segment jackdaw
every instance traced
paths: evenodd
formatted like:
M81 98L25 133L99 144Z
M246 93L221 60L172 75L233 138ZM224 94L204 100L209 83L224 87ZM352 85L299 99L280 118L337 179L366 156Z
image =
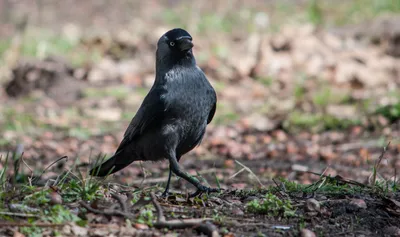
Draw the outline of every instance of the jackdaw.
M134 161L156 161L164 159L169 159L169 176L163 196L168 194L169 186L172 172L194 185L198 189L192 196L205 192L216 192L220 190L202 185L198 180L182 170L178 162L182 156L200 144L205 133L206 127L212 120L215 113L217 100L216 93L203 72L197 65L192 50L193 45L191 35L183 29L175 28L162 35L157 44L156 59L156 74L154 83L128 127L123 139L114 155L108 160L91 170L90 174L96 176L105 176L121 170Z

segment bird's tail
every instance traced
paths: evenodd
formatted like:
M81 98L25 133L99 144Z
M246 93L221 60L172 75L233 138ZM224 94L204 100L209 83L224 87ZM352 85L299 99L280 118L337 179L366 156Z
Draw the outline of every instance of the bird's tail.
M89 172L90 175L93 176L103 177L114 173L124 168L130 164L135 160L133 159L128 159L131 157L126 157L125 154L124 150L122 150L118 152L113 156L106 161L99 165L91 169ZM131 156L132 158L132 153Z

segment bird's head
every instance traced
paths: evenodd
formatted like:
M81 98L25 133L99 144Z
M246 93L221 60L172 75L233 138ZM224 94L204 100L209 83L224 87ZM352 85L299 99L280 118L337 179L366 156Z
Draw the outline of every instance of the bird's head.
M179 28L175 28L167 32L159 39L158 44L158 48L161 48L166 49L168 46L170 53L184 54L192 49L193 46L192 39L191 35L185 30Z
M158 42L157 47L157 52L156 54L158 62L160 59L163 63L170 64L168 63L176 64L174 63L194 62L194 58L192 52L193 45L191 36L185 29L176 28L169 31L162 35Z

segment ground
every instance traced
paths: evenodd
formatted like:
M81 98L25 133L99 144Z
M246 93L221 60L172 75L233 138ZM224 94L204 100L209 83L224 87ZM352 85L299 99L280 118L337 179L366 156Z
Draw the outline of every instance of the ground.
M0 181L0 235L11 236L330 236L400 236L400 197L398 175L400 164L399 122L400 114L400 43L400 5L395 1L360 0L335 2L329 1L271 1L267 3L230 1L206 4L200 1L152 1L144 3L137 1L66 1L58 4L45 0L25 4L3 0L0 4L1 17L0 30L1 39L0 96ZM187 198L193 187L185 181L173 178L171 195L167 198L160 197L168 176L168 162L136 163L105 179L91 178L87 172L94 163L113 154L122 138L124 132L154 80L154 54L157 41L161 34L173 27L183 27L193 35L195 45L194 52L198 64L206 73L218 96L217 112L201 145L183 157L180 163L185 170L210 186L223 188L222 192Z

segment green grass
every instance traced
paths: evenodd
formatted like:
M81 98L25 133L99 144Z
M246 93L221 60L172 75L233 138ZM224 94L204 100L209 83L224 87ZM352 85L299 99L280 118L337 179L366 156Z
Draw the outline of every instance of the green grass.
M306 195L321 195L333 197L340 197L346 195L350 196L367 195L383 197L390 196L400 190L400 184L397 179L396 183L392 180L384 180L376 181L375 184L369 184L367 185L358 183L351 180L343 181L339 178L328 176L320 176L318 180L311 184L302 184L294 181L290 181L284 178L279 178L273 181L278 185L265 188L255 189L237 190L234 195L240 198L251 196L262 197L250 203L247 207L248 211L255 213L273 214L273 216L282 215L284 210L293 211L290 207L289 203L273 194L280 194L277 196L281 197L283 192L292 197L296 196L298 197ZM375 172L379 172L379 168L374 164L371 169L371 176ZM276 211L269 210L270 207Z
M259 77L255 79L260 82L264 85L268 87L269 86L271 86L274 81L272 77L268 76L264 77Z
M288 193L297 193L302 192L300 193L310 194L315 193L329 195L337 195L346 194L353 195L361 193L366 189L359 186L355 186L347 184L341 184L332 178L322 178L314 183L310 185L306 185L288 181L283 179L281 181L284 185Z
M71 212L61 205L58 204L53 206L47 210L43 211L45 216L41 219L44 221L48 221L46 222L57 224L61 224L67 222L77 222L81 220L79 217L71 213Z
M355 23L359 23L383 14L400 13L400 0L368 0L338 1L328 0L324 1L316 0L309 0L304 4L296 4L285 2L279 2L275 4L266 4L259 8L244 5L241 9L232 8L217 13L205 5L203 10L199 11L194 3L184 3L173 9L169 8L165 8L158 18L170 26L177 27L189 28L197 34L206 35L213 35L217 32L220 34L231 34L234 32L240 32L244 33L253 32L257 30L255 19L256 14L263 13L267 15L271 23L268 31L275 31L279 30L281 26L290 22L301 23L311 23L324 26L341 25ZM54 33L44 29L29 27L22 40L21 51L22 56L38 57L42 58L51 55L64 56L72 65L77 66L94 63L99 61L103 55L99 48L91 47L88 48L80 44L79 40L71 39L64 35ZM0 57L11 46L11 39L0 39ZM226 50L223 45L215 47L214 54L226 57Z
M30 178L30 183L26 180L16 183L8 183L12 180L19 174L19 165L20 157L12 158L14 160L12 163L10 158L0 160L2 164L0 172L0 179L1 183L0 190L0 203L4 203L5 200L13 200L11 203L18 205L22 212L36 216L27 218L29 222L33 226L20 228L21 232L29 236L41 236L41 229L35 226L36 222L57 224L72 223L82 226L86 225L86 221L83 220L71 211L66 204L73 203L81 200L88 201L93 201L104 197L105 183L100 179L95 179L90 176L88 178L84 178L81 172L77 169L75 165L69 171L59 175L56 182L51 185L41 186L35 185L35 178ZM52 195L59 195L62 200L62 204L54 203ZM14 216L2 215L2 219L10 221L14 220ZM143 213L141 218L145 220L149 220L149 213ZM0 204L0 211L9 212L6 206ZM14 169L14 174L9 178L9 169ZM14 157L13 154L7 157Z
M398 13L400 12L400 1L396 0L363 0L343 1L339 3L336 1L327 1L309 0L308 11L308 16L311 22L318 24L322 22L326 25L342 25L346 24L359 23L383 14Z
M87 128L82 127L78 128L72 127L68 129L68 136L77 138L81 140L86 140L90 138L92 136L93 132Z
M27 128L31 127L35 127L39 124L37 122L31 114L26 113L22 113L13 108L4 108L1 110L2 114L0 116L0 124L2 128L2 130L20 131L27 131Z
M307 12L309 20L309 21L316 25L318 25L322 24L323 20L323 15L319 2L321 1L317 0L310 0L308 1Z
M4 53L8 50L11 44L11 40L9 39L3 39L1 40L0 41L0 58L2 57Z
M226 16L222 16L217 14L208 13L203 15L202 14L201 20L197 26L197 28L200 33L209 31L216 32L223 32L227 33L232 32L235 26L238 22L237 23L237 18L227 15Z
M375 113L383 116L389 120L390 122L394 122L399 120L400 118L400 102L398 103L397 103L380 107L376 109Z
M131 89L125 86L108 86L110 87L102 88L85 88L83 92L84 97L97 98L112 97L118 99L123 99L127 97L129 93L132 93Z
M268 214L266 215L277 217L275 216L291 217L295 216L295 210L292 205L290 201L291 200L283 200L279 198L275 195L271 193L267 193L262 199L262 200L255 199L250 202L246 205L247 211L252 212L250 213L264 214Z
M271 26L273 31L278 30L280 25L288 22L299 23L311 23L315 25L328 26L339 26L349 24L357 24L374 18L380 15L383 15L400 13L400 1L396 0L354 0L350 1L326 0L308 0L306 3L301 5L290 2L280 2L270 7L268 12L271 18L271 22L276 23Z
M218 124L216 125L228 124L232 123L236 121L240 118L238 114L231 105L226 104L222 103L220 103L219 102L217 111L213 120L213 123Z
M73 204L82 200L87 201L104 200L106 193L109 192L108 184L104 180L94 179L88 176L84 176L74 164L68 172L59 175L58 181L51 186L40 187L26 182L3 185L8 181L13 179L4 174L9 174L8 169L14 169L18 175L18 157L10 155L7 163L2 159L2 166L0 180L4 181L0 188L0 211L7 211L7 206L1 204L6 200L12 200L11 204L17 204L29 211L25 212L37 215L27 219L33 226L20 228L21 232L29 236L41 236L41 229L35 226L36 222L57 224L74 223L84 228L88 222L80 214L79 216L69 208L69 204ZM378 181L371 185L351 184L334 177L324 177L320 176L319 180L310 185L301 184L283 179L276 181L277 186L259 189L240 190L228 193L237 197L257 196L257 198L247 203L244 207L247 212L258 215L266 215L279 219L284 218L299 217L299 212L290 200L295 197L314 195L323 195L329 197L357 196L362 195L378 197L385 197L399 191L399 184L389 180L383 181ZM128 220L152 226L156 218L155 207L151 204L147 204L139 209L134 220ZM133 205L142 198L146 201L147 190L134 190L130 200ZM208 195L203 195L192 200L191 205L202 207L212 200ZM218 210L214 210L211 214L214 221L223 225L227 218ZM62 204L55 204L52 200L50 195L57 193L62 197ZM8 221L14 221L13 216L2 215L1 218ZM375 163L373 172L378 172L379 167ZM94 162L99 163L103 157L99 156ZM298 226L305 226L305 222L300 221ZM177 218L177 214L171 213L172 218ZM178 195L182 200L185 196L184 194ZM211 194L217 196L222 194Z
M67 40L63 37L57 36L51 36L47 37L32 37L28 38L23 42L22 47L22 54L28 56L39 57L43 58L50 55L64 55L68 53L73 49L75 45L71 42Z
M300 184L296 182L289 181L282 178L279 180L287 193L296 195L300 193L305 194L317 194L333 196L348 195L368 194L381 196L385 196L391 193L398 192L400 187L400 183L388 180L380 181L376 181L375 184L366 185L362 184L353 184L348 182L344 182L339 179L335 177L326 176L326 177L321 176L319 180L309 185L305 184ZM281 190L276 187L271 189L272 192L277 192ZM375 172L377 172L377 168L373 167L371 171L371 175Z
M153 227L153 223L156 219L156 217L153 212L154 208L152 204L149 204L145 206L145 207L140 210L139 215L137 221L138 223L145 224L151 227L152 225Z
M20 55L18 56L24 57L45 58L49 56L60 56L64 58L74 66L80 66L91 63L98 62L103 55L98 49L88 49L81 46L79 41L69 39L63 35L54 33L44 29L33 29L31 30L27 30L24 35L20 47ZM11 46L12 39L7 38L5 39L0 39L0 57L2 60L4 54Z
M294 111L289 114L283 125L285 129L295 131L303 130L307 130L317 132L328 130L339 130L346 129L352 126L360 124L360 121L356 119L352 120L348 119L340 119L335 117L331 115L320 113L307 113L298 111Z
M337 89L335 90L332 89L332 85L328 85L324 84L319 86L317 91L316 91L312 94L312 98L311 98L314 105L318 108L324 110L328 105L335 104L348 104L351 98L350 96L350 92L342 91Z

